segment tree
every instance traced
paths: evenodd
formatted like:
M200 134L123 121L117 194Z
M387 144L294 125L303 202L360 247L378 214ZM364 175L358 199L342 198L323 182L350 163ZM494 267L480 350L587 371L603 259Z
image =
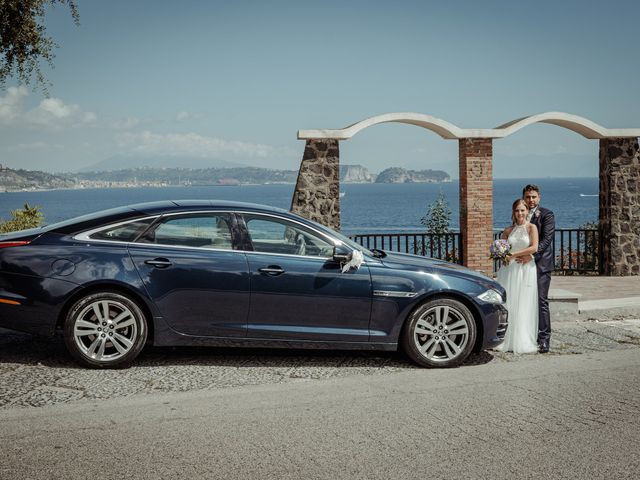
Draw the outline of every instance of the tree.
M26 202L22 210L15 210L11 212L12 219L0 223L0 233L4 233L38 227L44 220L44 216L39 206L30 207Z
M448 204L441 190L436 200L427 206L425 215L421 218L421 222L426 228L428 233L433 233L438 234L449 233L449 229L451 214Z
M459 254L455 240L455 236L451 234L449 228L450 224L451 212L443 193L440 191L436 200L427 206L425 214L421 219L421 223L426 227L427 233L422 240L417 241L414 248L414 253L441 258L451 262L457 263L459 259Z
M43 22L48 5L62 4L68 6L75 24L79 26L79 15L76 0L0 0L0 88L5 88L7 79L14 76L22 83L30 85L34 75L36 84L40 86L44 94L48 96L48 88L51 84L47 80L39 66L43 60L53 68L54 49L59 47L52 38L48 36Z

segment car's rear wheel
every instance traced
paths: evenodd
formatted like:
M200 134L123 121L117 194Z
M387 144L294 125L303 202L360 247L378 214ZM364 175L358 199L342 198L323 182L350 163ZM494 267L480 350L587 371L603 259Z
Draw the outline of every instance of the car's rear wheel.
M72 305L67 315L64 325L64 335L65 343L72 356L82 365L94 368L120 368L128 366L138 355L144 346L147 335L147 326L145 316L138 304L130 298L119 293L106 291L90 294L80 299Z
M429 367L452 367L460 365L471 353L476 337L476 325L472 314L464 304L456 300L448 298L438 298L423 303L412 312L408 318L402 341L405 350L409 357L419 365Z

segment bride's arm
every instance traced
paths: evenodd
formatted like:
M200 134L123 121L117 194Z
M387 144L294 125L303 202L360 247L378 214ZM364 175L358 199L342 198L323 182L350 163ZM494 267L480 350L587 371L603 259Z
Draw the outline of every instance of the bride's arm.
M535 254L538 248L538 231L535 225L530 223L528 226L528 231L530 239L530 245L526 248L512 253L511 256L515 258L516 257L522 257Z
M510 235L512 228L513 230L513 226L507 226L503 231L501 237L501 239L508 239L509 233Z

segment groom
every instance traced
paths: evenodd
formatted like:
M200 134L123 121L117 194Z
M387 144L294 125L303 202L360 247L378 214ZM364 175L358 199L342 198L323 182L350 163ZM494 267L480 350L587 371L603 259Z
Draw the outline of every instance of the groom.
M540 353L547 353L549 349L550 334L551 334L548 294L551 278L551 273L554 269L553 244L555 229L555 221L553 212L545 208L539 206L541 197L539 187L530 183L523 188L523 198L529 209L529 221L537 226L539 239L538 249L534 256L536 262L539 310L538 327L538 344ZM525 263L531 260L527 258L521 257L517 260Z

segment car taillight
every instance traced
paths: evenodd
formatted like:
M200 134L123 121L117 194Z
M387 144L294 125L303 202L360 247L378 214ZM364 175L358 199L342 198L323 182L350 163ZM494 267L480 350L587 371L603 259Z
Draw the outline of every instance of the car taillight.
M3 241L5 242L0 241L0 248L13 247L26 245L30 243L30 241Z

